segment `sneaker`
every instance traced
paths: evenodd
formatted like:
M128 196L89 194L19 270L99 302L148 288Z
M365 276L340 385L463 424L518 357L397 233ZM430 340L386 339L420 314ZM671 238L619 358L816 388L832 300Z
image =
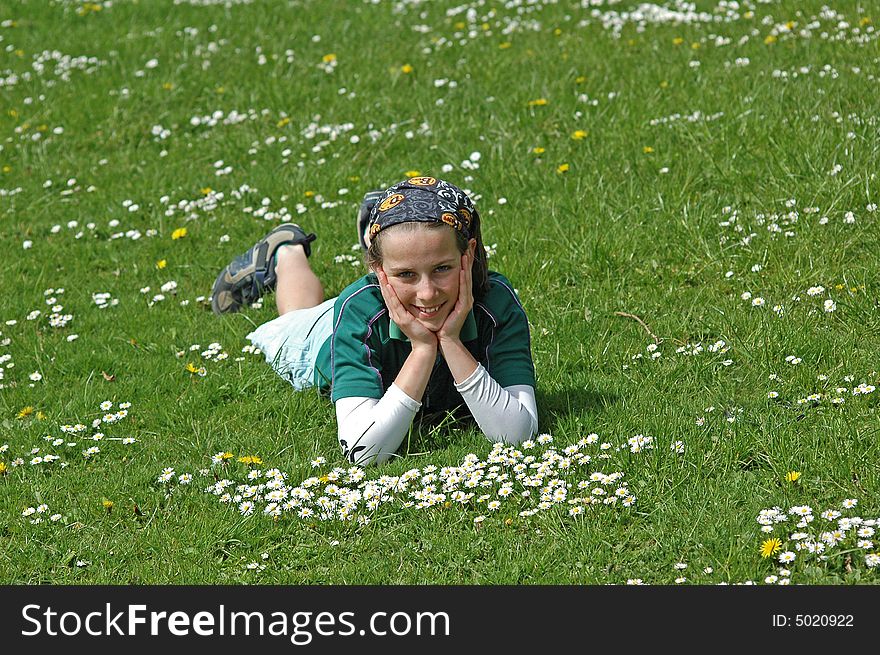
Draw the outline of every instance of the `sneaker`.
M364 252L367 250L369 245L369 237L368 233L370 214L372 209L385 192L382 190L374 190L367 193L364 197L359 209L357 220L357 231L360 245Z
M212 295L212 310L217 314L236 312L244 305L250 305L260 298L266 291L274 289L276 281L275 270L275 252L279 246L287 244L301 244L307 257L311 254L310 243L316 239L316 234L306 234L297 224L287 223L275 228L246 252L233 260L218 276L214 284Z

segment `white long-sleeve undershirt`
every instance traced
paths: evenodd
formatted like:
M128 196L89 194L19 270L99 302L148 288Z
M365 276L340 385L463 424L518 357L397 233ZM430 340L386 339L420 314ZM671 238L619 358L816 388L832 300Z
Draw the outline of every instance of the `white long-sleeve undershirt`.
M338 428L338 437L347 457L353 462L361 465L386 461L396 452L406 435L422 403L409 396L393 383L381 399L362 397L341 398L335 402ZM455 385L482 432L492 441L515 445L537 434L538 424L534 388L529 385L500 386L481 364L464 382Z

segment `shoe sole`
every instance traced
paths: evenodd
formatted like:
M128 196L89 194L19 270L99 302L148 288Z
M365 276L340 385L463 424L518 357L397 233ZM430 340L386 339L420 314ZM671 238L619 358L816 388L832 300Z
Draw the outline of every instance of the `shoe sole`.
M221 314L239 311L243 303L236 297L236 293L248 277L255 275L257 270L265 267L268 257L280 246L300 238L299 233L303 233L302 228L295 224L284 224L274 229L252 247L252 258L251 263L233 275L229 275L229 266L223 269L215 280L212 292L212 308L215 314ZM292 230L290 226L295 226L298 230Z

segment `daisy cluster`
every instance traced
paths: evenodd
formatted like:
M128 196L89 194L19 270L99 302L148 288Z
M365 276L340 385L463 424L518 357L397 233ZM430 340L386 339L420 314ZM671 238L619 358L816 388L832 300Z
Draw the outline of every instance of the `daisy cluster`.
M722 355L726 353L730 350L730 346L724 339L719 339L709 344L703 346L703 342L689 343L685 343L676 347L674 351L675 355L690 356L697 356L707 353L718 355ZM663 354L662 343L653 342L646 345L644 353L640 352L634 354L630 356L630 361L638 361L644 359L648 359L652 361L656 361L661 359ZM720 362L725 367L733 364L733 360L726 358ZM630 368L628 365L624 365L624 369Z
M856 378L851 374L843 376L835 386L828 375L821 374L816 377L822 388L791 400L797 407L817 407L827 403L835 407L843 406L849 398L857 399L871 397L876 390L876 386L865 381L865 379L877 380L877 371L872 371L857 384L851 387ZM767 392L767 398L781 402L785 400L776 389ZM771 379L780 383L782 382L778 375L772 375ZM791 363L799 362L799 358L794 358Z
M104 238L108 241L115 241L121 239L126 239L130 241L137 241L144 237L154 237L158 235L158 230L150 228L142 232L138 229L118 230L121 223L119 219L115 218L107 220L106 228L99 227L93 220L81 225L76 219L66 222L67 233L72 235L74 239L79 240L88 235L96 239ZM59 223L51 227L49 231L52 235L59 234L63 228ZM135 212L140 209L139 205L132 204L128 207L134 207ZM93 192L95 188L90 186L86 191ZM64 189L62 195L71 189Z
M218 342L211 342L205 350L198 344L193 344L187 349L191 353L197 353L203 362L220 362L228 359L229 355ZM191 361L186 363L185 370L189 373L204 377L208 374L205 365L197 365ZM176 352L176 356L179 360L185 357L187 351L182 350ZM254 353L255 349L251 346L250 350L243 350L242 352Z
M494 517L525 518L551 511L574 517L589 515L601 506L629 508L636 504L636 496L628 487L622 471L606 471L603 464L615 447L592 434L569 446L557 450L550 435L543 434L516 447L496 443L484 461L474 454L468 454L458 466L438 467L434 465L411 469L400 475L370 478L363 467L335 468L293 484L288 481L288 475L276 469L249 468L244 480L223 478L208 486L204 491L246 516L260 514L277 518L285 515L312 520L369 522L381 508L422 510L455 508L477 514L471 521L478 526ZM653 448L653 438L638 434L616 448L638 454ZM219 453L211 458L213 467L226 468L233 454ZM176 474L173 468L166 468L159 477L160 484L173 484ZM312 462L315 469L325 464L324 457ZM253 462L259 458L239 458L239 461Z
M724 116L724 112L719 112L711 114L705 114L698 110L688 114L675 113L668 116L652 119L648 122L650 126L662 125L673 125L678 122L697 123L711 122L719 119Z
M152 307L161 302L165 301L168 296L177 296L178 283L174 280L169 280L161 285L159 289L160 293L153 294L147 304L148 307ZM145 296L150 294L153 289L149 286L140 288L140 293ZM185 306L189 304L188 300L181 301L181 305Z
M768 306L768 301L762 296L753 295L751 291L746 291L740 294L740 299L746 302L752 307L759 308ZM834 313L837 309L837 302L831 297L818 298L822 302L821 311L827 314ZM805 292L808 297L814 297L821 296L826 293L826 288L820 285L811 287ZM786 309L783 304L777 303L772 306L773 312L780 317L786 314ZM792 302L800 303L802 299L800 295L797 294L791 297ZM808 308L808 313L818 313L818 307ZM794 363L801 363L799 359ZM793 360L786 360L790 362Z
M756 518L762 534L767 535L760 547L760 553L763 558L775 558L781 564L789 569L797 569L808 565L839 568L848 572L860 564L871 572L880 565L880 556L875 535L880 518L864 518L854 515L849 516L858 505L858 500L851 498L842 501L838 507L827 509L818 513L809 505L792 505L787 511L777 506L761 510Z
M71 455L80 457L84 460L92 460L98 457L107 445L117 442L125 446L136 443L137 439L133 437L108 436L105 432L128 417L131 404L127 402L115 404L110 400L100 403L99 410L104 414L93 419L89 425L81 423L60 425L59 430L62 436L44 435L44 444L31 448L25 455L14 457L7 466L23 471L56 469L63 470L70 465L68 459ZM4 453L8 451L8 444L0 452Z
M56 329L65 328L74 318L72 313L64 313L65 307L61 303L65 288L47 288L43 293L46 309L34 309L27 313L25 320L29 322L45 322L50 327ZM15 366L12 353L6 352L0 352L0 389L16 386L16 381L8 378ZM12 344L12 336L5 336L0 331L0 348L6 348ZM40 382L44 376L36 370L28 376L31 382ZM9 319L4 322L7 327L14 328L19 324L19 319ZM78 334L70 334L65 338L69 343L78 339Z
M64 518L62 514L50 511L48 504L42 503L36 506L30 506L26 508L21 512L21 516L33 525L38 525L47 521L51 523L56 523L60 521Z
M17 73L12 70L0 71L0 88L10 88L22 83L35 82L38 78L43 78L43 86L50 88L56 85L58 81L65 82L70 82L75 72L87 75L94 74L101 68L107 65L107 61L92 56L64 54L56 50L44 50L32 56L30 69ZM13 52L17 50L11 43L7 51Z

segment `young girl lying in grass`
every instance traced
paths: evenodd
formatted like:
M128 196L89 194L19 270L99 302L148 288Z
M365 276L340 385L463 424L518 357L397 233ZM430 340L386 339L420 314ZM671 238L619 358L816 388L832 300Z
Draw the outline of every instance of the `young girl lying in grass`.
M348 286L339 296L325 301L322 285L309 266L310 244L316 237L294 224L282 224L222 270L214 285L212 304L215 313L233 312L257 300L266 290L274 290L279 315L247 336L264 354L275 370L298 390L312 385L329 392L335 405L339 440L345 457L356 465L385 461L397 451L418 411L469 413L489 440L516 444L538 433L534 370L526 315L509 282L502 275L488 270L478 214L470 198L456 186L433 177L413 177L380 192L366 194L358 219L358 232L371 272Z

